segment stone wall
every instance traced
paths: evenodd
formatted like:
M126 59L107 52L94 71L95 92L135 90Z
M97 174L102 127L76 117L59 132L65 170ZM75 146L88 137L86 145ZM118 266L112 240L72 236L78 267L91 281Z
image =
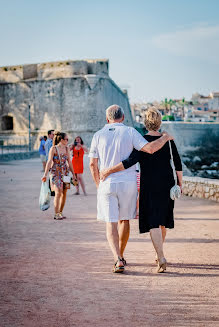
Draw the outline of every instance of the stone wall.
M92 59L94 60L71 60L45 63L24 65L20 66L10 66L0 67L0 83L12 83L21 82L25 80L34 79L40 80L61 78L65 78L72 77L76 75L85 75L89 74L102 75L108 75L108 68L109 64L107 59L98 60Z
M107 107L115 103L123 107L125 114L125 124L133 127L133 120L131 114L129 102L127 94L123 93L108 75L108 61L99 61L91 60L74 62L74 76L70 77L50 78L46 78L46 76L51 68L48 64L42 64L42 74L44 74L45 79L34 79L24 80L14 83L4 83L0 84L0 124L5 116L13 118L13 130L8 131L0 130L0 138L9 138L18 135L28 137L29 113L32 139L32 143L35 150L38 145L37 138L41 135L46 135L49 129L53 129L68 132L71 141L79 134L84 140L88 147L94 133L105 125L106 121L105 111ZM32 77L36 71L33 64L28 70L26 66L25 74ZM67 65L60 65L60 70L53 69L54 73L61 74L61 69L72 64ZM87 74L82 74L86 65ZM38 64L38 73L41 66ZM76 74L76 69L79 74Z
M4 67L0 67L0 83L15 83L21 81L23 78L23 66L6 66Z
M183 194L185 195L194 197L199 198L203 198L216 201L219 202L219 180L214 179L210 179L198 177L190 177L184 176L183 179Z
M205 149L209 147L215 147L215 149L219 150L219 123L203 123L199 122L195 123L185 122L162 122L162 130L166 130L169 133L174 136L174 139L181 154L190 151L200 149Z

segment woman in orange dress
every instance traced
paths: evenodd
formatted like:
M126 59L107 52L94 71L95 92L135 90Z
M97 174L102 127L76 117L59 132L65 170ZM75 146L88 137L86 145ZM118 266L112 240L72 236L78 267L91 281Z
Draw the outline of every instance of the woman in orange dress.
M83 165L83 161L84 153L87 153L88 151L87 147L83 145L85 144L84 143L81 137L79 136L75 138L74 143L70 148L73 154L72 164L73 164L74 171L76 175L78 181L78 185L76 187L76 191L75 195L79 195L79 184L80 184L83 191L84 195L87 195L84 182L82 175L83 175L83 169L84 169Z

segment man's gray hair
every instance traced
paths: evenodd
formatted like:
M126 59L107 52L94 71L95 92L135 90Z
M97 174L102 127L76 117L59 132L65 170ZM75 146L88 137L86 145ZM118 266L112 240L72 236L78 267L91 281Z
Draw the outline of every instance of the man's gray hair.
M109 106L106 110L106 118L110 120L110 121L114 121L119 120L124 116L124 112L122 108L123 107L121 107L117 105L113 105Z

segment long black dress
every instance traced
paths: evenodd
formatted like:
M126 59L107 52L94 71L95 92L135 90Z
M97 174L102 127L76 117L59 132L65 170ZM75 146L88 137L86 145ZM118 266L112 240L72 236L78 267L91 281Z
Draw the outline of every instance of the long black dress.
M152 228L157 228L161 225L167 228L174 228L174 215L173 217L174 202L170 197L170 189L175 184L173 174L172 168L170 164L170 157L169 141L162 148L153 154L149 154L141 151L133 150L129 158L123 161L124 168L126 169L139 162L141 167L140 188L139 213L139 227L140 233L148 232ZM181 160L174 141L171 142L174 163L177 171L182 171L182 167ZM149 142L157 140L160 136L145 135L144 138Z

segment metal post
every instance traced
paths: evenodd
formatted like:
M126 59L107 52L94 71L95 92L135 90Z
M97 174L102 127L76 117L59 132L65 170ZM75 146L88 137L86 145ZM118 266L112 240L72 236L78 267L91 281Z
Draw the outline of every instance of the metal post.
M30 119L31 121L30 110L31 106L29 104L29 153L31 150L31 132Z

